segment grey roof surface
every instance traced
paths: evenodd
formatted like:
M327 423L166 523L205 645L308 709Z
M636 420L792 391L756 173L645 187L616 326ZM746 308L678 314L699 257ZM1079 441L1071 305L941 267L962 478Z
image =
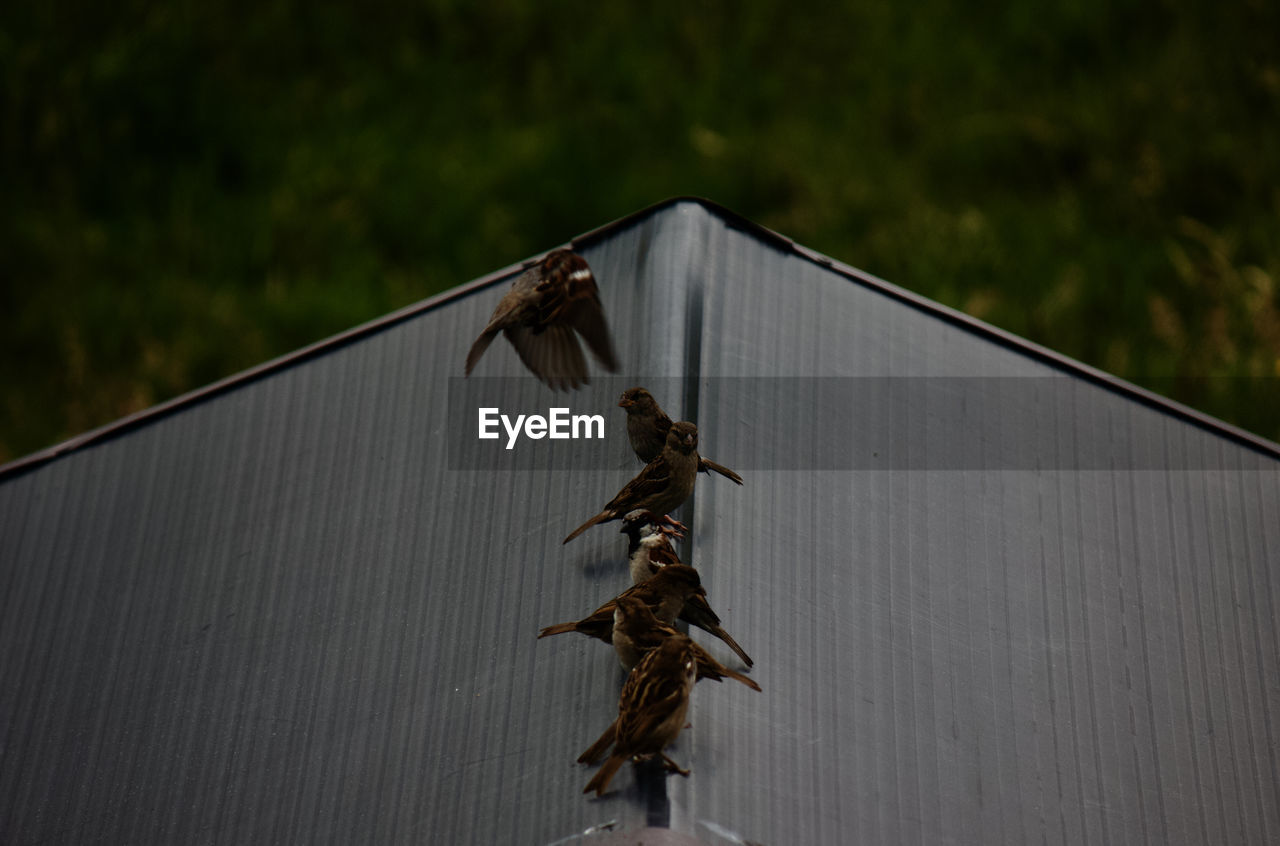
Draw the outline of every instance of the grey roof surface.
M464 354L516 267L322 344L0 471L0 843L613 843L647 825L710 843L1263 843L1280 841L1280 625L1280 449L811 253L705 202L676 199L577 239L598 280L625 372L570 395L554 393L525 376L506 341L495 342L469 381L459 379ZM672 415L697 421L705 454L743 473L745 486L705 476L681 514L692 528L683 556L700 568L713 606L753 658L760 694L732 682L698 684L687 729L670 753L692 776L641 781L625 767L604 800L580 795L591 771L573 761L612 719L622 676L609 647L573 634L537 641L540 626L583 616L626 585L625 546L612 523L561 547L560 540L635 473L615 396L631 384L647 384ZM497 391L504 409L531 413L556 405L606 416L604 441L480 443L466 422L482 392ZM695 630L694 638L735 667L721 643Z

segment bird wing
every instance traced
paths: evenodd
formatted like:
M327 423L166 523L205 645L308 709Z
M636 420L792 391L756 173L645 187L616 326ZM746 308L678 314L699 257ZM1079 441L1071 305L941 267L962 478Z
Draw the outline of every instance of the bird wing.
M593 290L588 294L576 297L569 302L565 312L566 322L581 335L595 356L607 371L616 372L621 368L616 354L600 300Z
M642 469L605 507L605 511L614 511L620 514L625 514L644 502L666 490L669 486L672 474L672 466L665 455L660 455Z
M531 372L554 390L576 388L589 382L587 367L580 345L569 327L561 324L548 325L541 330L522 325L506 329L505 333L525 365Z

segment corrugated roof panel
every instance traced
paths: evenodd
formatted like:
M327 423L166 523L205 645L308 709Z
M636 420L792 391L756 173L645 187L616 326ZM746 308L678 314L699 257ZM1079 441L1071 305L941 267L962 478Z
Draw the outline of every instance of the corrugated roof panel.
M611 842L609 833L659 826L709 842L1270 842L1280 836L1275 740L1280 709L1277 556L1280 546L1280 467L1274 451L1035 349L812 256L703 203L673 202L584 238L626 372L570 396L528 380L506 341L494 343L469 381L458 380L465 352L506 285L504 281L347 336L0 477L0 842ZM591 772L572 760L611 721L622 676L608 647L575 635L536 641L540 626L585 615L626 584L624 545L612 523L561 547L560 540L635 473L615 396L633 383L647 384L673 415L697 418L705 454L744 473L745 487L704 476L684 514L694 528L686 548L727 628L753 656L760 694L732 682L697 686L687 730L670 753L694 774L640 786L627 767L603 801L580 795ZM608 420L607 440L480 448L467 417L487 390L523 413L563 404ZM693 636L729 664L727 648L698 631Z
M725 272L705 289L699 423L723 463L760 468L740 491L706 483L698 488L692 557L714 579L725 622L757 660L756 677L769 695L747 712L708 696L697 701L691 719L715 728L693 734L695 767L713 777L671 783L675 803L697 808L695 822L711 820L760 842L1268 842L1280 834L1272 724L1278 711L1275 568L1280 463L1041 360L1018 355L1003 342L933 318L798 256L745 247L745 236L726 227L721 239ZM879 418L882 428L861 439L833 421L823 403L847 388L883 386L869 377L904 380L934 377L929 391L876 392L921 401ZM986 444L953 470L948 455L913 457L905 447L928 443L939 426L944 446L968 431L986 432ZM880 471L870 456L842 472L823 471L877 440L907 442ZM788 471L771 439L800 440L799 469ZM1052 412L1041 417L1007 414L1027 391ZM815 374L852 379L846 383L776 379ZM1014 389L1011 396L991 395L1001 383ZM1077 438L1092 422L1097 437Z
M122 842L549 842L603 822L642 825L644 810L594 806L579 795L589 775L573 758L612 718L619 674L609 651L578 642L535 642L539 626L611 595L613 587L565 563L559 541L579 512L568 504L583 480L570 473L447 471L446 384L500 294L495 287L252 381L5 481L0 490L5 566L2 721L8 728L0 785L0 839L7 843L76 839ZM633 242L672 222L655 218L637 227L630 252L613 242L584 251L603 281L620 350L658 370L680 349L631 316L665 308L667 280L658 257L639 283L612 256L640 261ZM505 340L488 351L480 372L521 372ZM564 397L522 378L541 405ZM602 502L612 481L601 477L591 487ZM612 408L613 387L596 405Z

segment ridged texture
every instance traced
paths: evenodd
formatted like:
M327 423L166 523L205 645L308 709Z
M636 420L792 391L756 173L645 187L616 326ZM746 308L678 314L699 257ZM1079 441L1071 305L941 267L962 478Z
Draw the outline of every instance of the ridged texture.
M699 400L701 433L734 467L772 466L770 437L800 436L815 456L892 442L918 443L942 425L968 425L983 433L989 464L961 470L902 470L746 472L744 486L699 485L691 555L713 590L718 609L751 650L763 696L700 697L688 760L696 776L670 785L673 805L687 808L687 829L704 837L723 829L761 843L1270 843L1280 838L1277 732L1280 728L1280 463L959 326L951 325L793 256L755 248L750 237L727 229L714 250L724 265L707 274L701 372L721 377L828 376L1033 377L1009 382L1075 400L1069 414L1109 422L1123 454L1155 452L1175 467L1262 467L1248 470L1063 470L1107 465L1107 456L1083 455L1068 413L1049 431L1032 431L1037 415L996 416L980 403L961 410L939 396L933 405L885 410L879 429L839 439L837 425L812 426L822 406L758 404L739 390L753 380L706 379ZM1051 374L1074 381L1069 392L1046 390Z
M555 395L528 378L510 405L524 412L559 405L606 415L608 440L579 445L573 471L449 469L450 439L445 400L472 341L510 280L332 349L0 482L0 843L553 843L608 821L637 830L649 819L630 772L620 772L604 801L579 795L590 771L573 762L615 715L620 677L612 650L585 637L534 639L541 626L587 614L628 584L624 540L610 524L563 548L558 541L635 474L617 391L645 383L673 417L694 416L705 452L742 473L745 486L703 475L682 515L693 531L681 555L699 568L718 614L753 657L761 694L736 685L700 685L672 757L694 772L668 781L671 829L712 842L811 843L1263 843L1280 841L1280 463L1216 432L1083 378L1078 372L764 242L695 203L674 204L581 249L597 276L626 377ZM1125 449L1168 456L1169 469L1112 469L1065 416L996 414L984 403L893 406L841 435L820 397L812 404L761 402L751 391L795 389L766 377L1053 376L1072 381L1070 412L1106 426ZM885 442L905 450L951 425L985 432L963 469L806 470L787 470L770 443L803 436L816 459ZM524 374L507 343L493 345L472 377ZM724 644L695 629L694 640L733 667ZM494 464L512 460L495 441ZM515 454L533 465L528 441Z

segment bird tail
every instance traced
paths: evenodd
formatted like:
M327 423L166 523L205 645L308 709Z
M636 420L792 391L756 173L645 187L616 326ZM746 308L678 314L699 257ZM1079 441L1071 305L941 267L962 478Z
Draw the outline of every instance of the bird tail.
M711 627L704 627L707 631L720 639L749 667L753 667L753 661L745 651L728 632L718 625Z
M469 376L474 367L492 341L496 336L498 332L497 328L486 328L476 340L470 349L466 358L464 375Z
M617 721L615 720L590 747L579 756L577 762L590 765L597 763L604 754L614 742L616 735Z
M722 665L703 649L699 648L695 651L697 663L697 679L708 678L719 682L727 677L735 680L760 693L761 688L755 681L744 675Z
M744 675L733 670L726 668L721 665L720 670L726 677L731 678L741 683L758 692L761 692L761 688L755 681Z
M538 639L554 635L576 631L579 622L575 621L552 625L546 627L539 632Z
M581 534L587 529L594 525L611 519L611 513L606 510L596 515L588 520L572 532L562 541L562 545L567 543Z
M615 753L608 758L584 789L583 793L590 793L593 789L598 796L603 796L610 782L624 761L624 757Z
M739 485L743 485L743 479L738 473L724 466L705 458L701 458L700 463L699 470L704 473L713 471L729 479Z

